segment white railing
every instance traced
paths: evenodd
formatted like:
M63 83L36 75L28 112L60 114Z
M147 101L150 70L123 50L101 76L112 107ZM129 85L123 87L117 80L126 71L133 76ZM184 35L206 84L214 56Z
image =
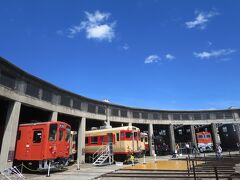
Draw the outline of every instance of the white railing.
M98 149L94 154L93 159L92 157L93 161L93 164L96 165L102 165L109 157L109 162L106 164L112 164L114 160L113 158L112 147L112 143L110 143Z

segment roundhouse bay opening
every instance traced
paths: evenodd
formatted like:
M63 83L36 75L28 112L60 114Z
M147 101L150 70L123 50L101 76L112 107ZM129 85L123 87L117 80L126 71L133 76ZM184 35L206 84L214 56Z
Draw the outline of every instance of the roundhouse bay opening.
M169 125L154 125L153 128L153 138L155 153L158 155L165 155L170 154L170 139Z
M78 154L77 155L78 151L77 150L79 145L78 134L77 136L79 126L80 126L81 121L81 117L77 117L60 113L58 113L58 117L57 120L63 122L64 122L70 125L71 126L70 149L70 162L75 162L73 161L77 160Z
M49 121L51 116L51 112L49 111L44 110L39 108L34 108L36 107L29 106L22 104L20 114L19 120L19 124L35 123L40 122L45 122Z
M3 99L0 99L0 154L1 156L2 143L3 137L5 130L6 120L9 104L9 102Z
M105 126L106 125L106 121L99 120L93 119L86 119L86 130L99 129L100 129L101 126Z
M178 150L180 154L187 153L185 147L186 143L188 143L192 149L194 145L192 140L191 133L191 127L188 125L175 125L174 127L175 143L178 144L179 149Z
M148 155L150 155L149 146L149 126L148 124L132 123L132 126L134 126L140 129L140 139L139 146L143 147L144 145L144 151L143 151L141 156L145 155L143 154Z

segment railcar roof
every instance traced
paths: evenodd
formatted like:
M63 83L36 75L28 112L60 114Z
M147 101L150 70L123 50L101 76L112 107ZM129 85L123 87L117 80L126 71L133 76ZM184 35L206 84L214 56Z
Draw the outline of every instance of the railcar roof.
M23 126L36 125L42 125L56 123L62 123L67 124L67 123L60 121L53 122L49 121L50 122L37 122L29 123L19 124L19 126Z
M122 127L112 128L104 129L92 130L86 131L86 134L89 134L99 132L99 133L102 132L116 131L119 130L133 130L131 129L136 128L136 130L139 130L139 128L134 126L124 126Z

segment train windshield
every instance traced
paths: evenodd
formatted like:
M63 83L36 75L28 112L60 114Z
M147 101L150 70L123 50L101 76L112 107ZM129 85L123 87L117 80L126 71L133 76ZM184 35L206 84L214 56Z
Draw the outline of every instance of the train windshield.
M205 137L207 138L211 138L211 135L210 134L206 134Z
M57 136L57 124L50 124L49 133L49 141L56 141L56 136L57 138L56 134Z
M132 132L126 132L126 138L132 138Z
M68 127L67 126L66 131L67 135L66 133L66 139L65 139L67 143L70 139L71 131L72 130Z

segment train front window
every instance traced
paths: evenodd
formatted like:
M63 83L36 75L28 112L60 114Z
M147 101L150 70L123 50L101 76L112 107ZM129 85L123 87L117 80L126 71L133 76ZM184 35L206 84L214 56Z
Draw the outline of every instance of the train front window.
M94 136L96 137L91 137L91 144L97 144L98 142L98 137Z
M59 132L59 141L62 141L63 137L63 132L62 128Z
M207 138L211 138L211 136L212 135L208 134L204 136Z
M132 138L132 132L126 132L126 138Z
M117 141L119 141L119 133L116 134L117 138Z
M145 138L145 142L148 142L148 138L146 136Z
M136 132L134 132L134 139L138 138L138 133Z
M36 130L38 131L34 131L33 134L33 143L40 143L42 138L42 131Z
M225 126L223 127L222 128L223 133L224 132L228 132L227 127Z
M70 141L71 131L71 130L68 126L66 129L66 137L65 141L68 142Z
M20 140L21 138L21 131L18 131L17 134L17 140Z
M57 136L57 124L50 124L49 133L49 141L56 141L56 136L57 138L56 134Z
M121 132L121 139L124 139L124 132Z
M201 139L203 138L203 135L198 135L198 138Z
M143 138L141 138L141 142L143 142Z
M88 144L88 137L85 137L85 144Z

